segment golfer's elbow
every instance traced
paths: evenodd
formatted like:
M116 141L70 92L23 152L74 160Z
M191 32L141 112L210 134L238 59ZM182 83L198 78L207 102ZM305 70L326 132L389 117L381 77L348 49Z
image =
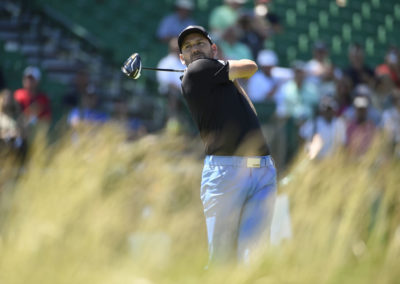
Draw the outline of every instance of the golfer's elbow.
M249 61L249 63L251 70L251 74L254 75L258 70L258 66L255 61L251 60L247 60Z
M229 60L230 67L229 68L229 79L232 80L236 79L241 78L247 79L254 75L257 72L258 68L257 64L253 61L248 59L242 59L240 60Z
M244 62L245 60L244 64L246 64L246 74L247 74L246 78L250 78L252 76L257 72L258 68L257 64L254 61L245 59Z

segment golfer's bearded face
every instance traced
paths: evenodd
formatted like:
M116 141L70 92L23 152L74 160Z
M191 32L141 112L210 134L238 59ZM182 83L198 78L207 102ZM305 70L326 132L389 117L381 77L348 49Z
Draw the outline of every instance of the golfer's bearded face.
M211 44L202 34L193 33L186 36L182 45L182 56L186 65L188 65L194 61L198 59L210 58L214 58L214 52Z

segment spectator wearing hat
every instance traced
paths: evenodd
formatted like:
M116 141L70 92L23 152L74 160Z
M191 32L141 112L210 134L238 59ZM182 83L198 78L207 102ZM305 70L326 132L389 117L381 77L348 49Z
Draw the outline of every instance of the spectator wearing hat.
M400 88L400 54L399 50L395 47L391 47L386 53L384 63L381 64L376 67L375 72L375 73L378 78L387 77L391 80L393 84L396 88Z
M326 95L321 98L319 105L319 112L316 117L307 121L300 129L300 135L306 142L306 150L310 159L321 159L329 157L344 147L346 139L346 122L340 117L336 117L335 113L338 106L333 97L329 95Z
M275 52L271 50L263 50L259 52L257 59L257 63L260 69L249 79L248 86L248 92L249 96L253 102L274 101L275 99L275 95L279 88L280 84L279 80L272 76L272 70L278 63L278 58Z
M354 90L353 91L353 105L346 109L347 110L343 113L343 117L347 120L345 121L352 121L356 118L357 114L357 108L355 104L354 103L355 99L359 97L364 98L368 101L367 107L367 111L366 109L368 119L373 122L375 126L380 126L381 122L381 113L372 103L372 98L373 94L371 89L366 85L365 84L361 84L357 86L356 86Z
M248 1L246 0L224 0L223 4L217 7L212 10L209 19L209 26L214 40L221 38L223 32L228 28L236 24L238 20L242 6Z
M157 34L158 39L166 43L168 43L172 38L177 37L181 31L188 26L197 24L196 22L191 16L193 11L195 7L193 0L176 0L174 5L175 11L169 14L162 19L158 27Z
M373 121L368 118L368 106L371 104L367 97L363 96L355 96L353 103L355 111L355 117L348 124L346 132L346 146L349 154L356 157L360 157L366 153L369 149L373 141L376 131L376 127Z
M49 122L51 118L51 110L50 101L47 95L39 90L39 86L41 77L41 73L39 69L33 66L29 66L24 70L22 82L23 88L17 89L14 93L14 98L19 104L23 112L25 120L28 124L34 124L39 121L44 122Z

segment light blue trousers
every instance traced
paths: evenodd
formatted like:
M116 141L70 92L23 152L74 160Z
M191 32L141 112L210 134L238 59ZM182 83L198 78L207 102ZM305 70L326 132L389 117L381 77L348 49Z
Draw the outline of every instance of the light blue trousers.
M262 246L268 243L277 186L276 179L276 169L271 156L255 157L213 156L206 156L202 175L201 192L201 199L203 203L207 229L210 263L223 263L230 261L246 262L250 260L253 253Z

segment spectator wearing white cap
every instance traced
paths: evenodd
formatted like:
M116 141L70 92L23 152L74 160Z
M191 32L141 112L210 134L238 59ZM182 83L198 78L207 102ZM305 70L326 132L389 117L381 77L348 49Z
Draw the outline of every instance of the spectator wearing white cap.
M373 140L377 132L377 128L372 120L368 116L368 109L370 102L368 98L364 96L355 96L353 103L355 111L355 116L348 124L346 134L346 146L350 155L357 157L361 157L363 155L369 150Z
M249 79L248 86L248 93L252 101L255 102L274 101L276 92L279 88L279 81L272 76L272 70L278 63L278 58L275 52L271 50L263 50L259 52L257 59L257 63L259 67L259 71Z
M24 115L26 122L33 124L38 121L42 121L49 122L51 118L51 112L50 101L47 95L43 92L39 90L39 85L41 77L41 71L36 67L32 66L28 66L24 71L22 80L23 88L17 89L14 93L14 98L20 105Z
M373 106L372 101L373 93L371 89L365 84L358 84L353 91L353 101L354 103L358 97L364 98L368 103L366 107L368 109L366 110L368 119L373 122L376 126L381 126L381 118L382 114L381 113L377 108ZM347 108L345 112L343 114L344 118L348 121L351 121L355 119L357 114L357 106L353 103L353 105ZM360 101L362 100L357 100Z
M195 8L195 4L194 4L193 0L176 0L174 4L175 11L165 16L161 21L158 27L157 34L158 39L166 43L168 43L172 38L177 37L182 30L188 26L197 24L196 22L192 17L192 13Z

